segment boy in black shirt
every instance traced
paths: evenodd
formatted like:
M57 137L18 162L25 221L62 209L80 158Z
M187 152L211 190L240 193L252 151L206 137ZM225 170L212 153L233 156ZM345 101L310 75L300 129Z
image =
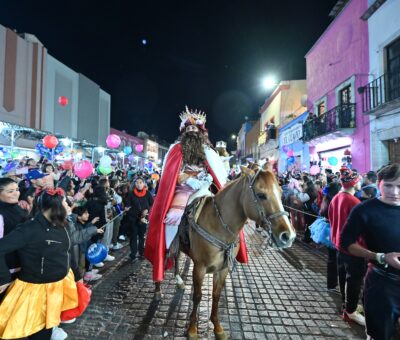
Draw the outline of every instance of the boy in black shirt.
M382 340L391 338L395 331L395 325L400 315L400 228L399 224L400 218L400 164L392 164L382 169L378 174L378 185L382 196L364 202L353 209L341 234L340 243L341 247L356 256L363 257L369 260L368 271L365 278L364 297L364 304L367 333L370 338ZM359 236L363 237L367 245L367 250L355 242Z

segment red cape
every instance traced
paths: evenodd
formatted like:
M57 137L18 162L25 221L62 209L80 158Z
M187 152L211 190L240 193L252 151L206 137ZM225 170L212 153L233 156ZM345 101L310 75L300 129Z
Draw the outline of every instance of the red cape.
M164 267L166 250L165 239L165 226L164 221L174 196L175 190L183 159L181 144L178 143L172 147L168 154L163 175L160 181L158 192L149 216L149 228L147 236L144 255L153 264L153 281L157 282L164 280ZM248 263L247 249L244 238L243 229L240 233L240 248L237 257L238 262ZM213 171L207 164L207 169L212 176L218 189L221 189L221 185L218 181Z

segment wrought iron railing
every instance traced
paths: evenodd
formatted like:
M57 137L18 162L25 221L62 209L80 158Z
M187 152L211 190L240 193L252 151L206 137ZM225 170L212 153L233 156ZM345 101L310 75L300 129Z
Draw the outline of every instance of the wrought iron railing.
M306 120L303 125L303 141L309 141L315 138L331 133L335 132L342 129L352 128L356 128L356 104L351 103L347 104L342 104L314 118Z
M400 98L400 71L396 73L387 73L372 81L365 86L359 89L363 96L363 112L368 112L372 111L385 104L395 99Z

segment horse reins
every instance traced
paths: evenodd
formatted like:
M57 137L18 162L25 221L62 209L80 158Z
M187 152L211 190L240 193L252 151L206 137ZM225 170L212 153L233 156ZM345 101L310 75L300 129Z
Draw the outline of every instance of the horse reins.
M277 246L278 246L277 242L272 232L272 223L271 221L276 218L283 216L289 216L289 214L285 211L280 211L272 214L268 216L266 215L265 210L261 203L259 198L256 193L254 188L254 184L258 176L262 170L263 169L259 168L255 175L251 178L249 178L250 181L249 186L253 194L254 198L254 202L259 215L261 217L262 223L264 223L268 227L267 231L268 239L268 245L272 246L272 241Z

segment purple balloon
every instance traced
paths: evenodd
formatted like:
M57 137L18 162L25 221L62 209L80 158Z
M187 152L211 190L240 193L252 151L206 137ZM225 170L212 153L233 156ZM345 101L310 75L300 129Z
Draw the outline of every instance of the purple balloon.
M287 145L283 145L282 150L285 154L286 153L289 151L289 147Z

